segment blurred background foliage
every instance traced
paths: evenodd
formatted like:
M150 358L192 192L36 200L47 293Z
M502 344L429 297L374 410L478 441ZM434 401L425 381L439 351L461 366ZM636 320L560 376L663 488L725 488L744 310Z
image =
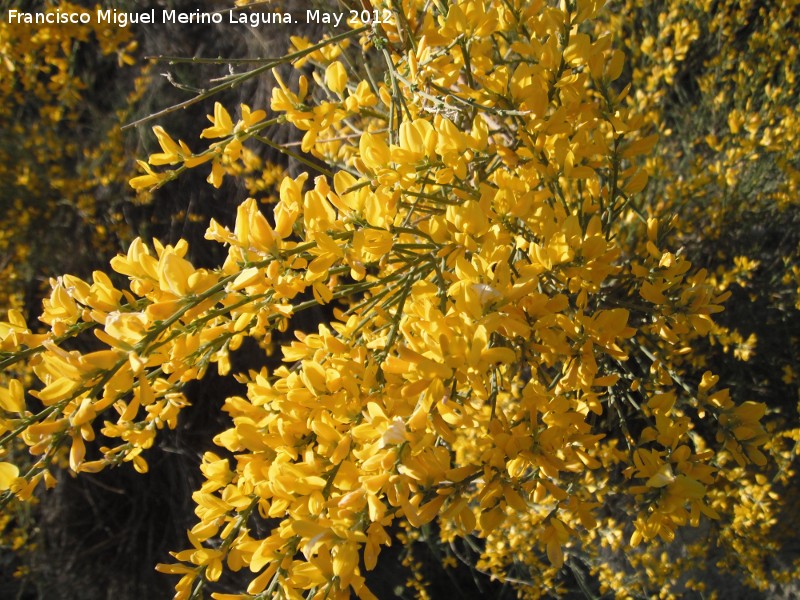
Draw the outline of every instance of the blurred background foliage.
M611 597L620 590L638 598L690 589L698 596L785 597L798 591L800 506L796 473L800 395L800 131L797 78L800 74L800 5L796 2L611 0L595 22L598 32L609 31L627 59L618 88L633 87L628 99L660 137L646 165L651 179L636 208L672 224L664 241L707 270L720 291L732 291L705 347L693 349L686 367L697 380L711 366L738 402L753 400L768 403L769 464L761 470L734 467L714 491L733 508L720 520L656 549L627 552L624 540L589 539L585 561L568 564L558 595ZM192 262L199 266L220 264L223 247L201 243L209 218L231 226L238 204L249 195L271 202L281 173L301 171L298 163L277 153L248 156L249 172L233 171L216 190L195 170L151 193L137 194L128 186L137 158L157 149L147 126L121 131L120 126L184 100L228 70L222 65L147 60L150 56L250 58L283 54L290 45L285 28L56 26L31 28L0 22L0 306L36 315L50 276L68 272L85 278L138 235L171 243L187 238ZM161 438L147 478L123 469L63 481L35 505L12 504L0 518L0 597L85 599L167 597L173 584L151 568L179 545L190 522L191 493L199 482L198 463L224 419L219 407L239 384L210 375L186 391L194 406L184 412L179 428ZM510 597L513 592L469 568L443 569L441 553L424 533L395 533L404 541L389 572L381 572L370 584L379 597L446 596L456 585L462 597ZM211 107L201 103L170 115L170 132L176 137L195 140ZM266 77L222 95L221 103L267 107L271 87ZM93 9L93 3L35 1L8 5L33 10L57 5L63 10ZM234 357L234 371L250 368L247 346ZM135 11L150 3L120 0L106 5ZM195 9L193 1L165 0L155 6Z

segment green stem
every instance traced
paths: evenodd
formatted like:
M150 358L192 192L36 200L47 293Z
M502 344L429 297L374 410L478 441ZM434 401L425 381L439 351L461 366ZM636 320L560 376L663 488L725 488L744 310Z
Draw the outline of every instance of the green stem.
M225 90L232 89L257 76L282 64L296 60L314 52L326 46L360 34L368 30L369 26L359 28L331 37L305 49L292 53L247 72L243 73L232 80L216 86L188 100L158 111L148 116L122 126L121 129L128 129L159 118L203 101Z

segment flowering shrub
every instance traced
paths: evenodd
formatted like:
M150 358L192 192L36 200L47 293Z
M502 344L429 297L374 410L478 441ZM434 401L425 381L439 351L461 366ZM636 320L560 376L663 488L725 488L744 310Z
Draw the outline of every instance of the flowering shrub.
M680 592L685 581L707 591L725 589L731 580L773 595L796 576L799 564L784 526L794 515L796 479L798 392L796 374L800 345L796 278L800 256L797 220L797 140L794 134L798 27L789 7L748 2L691 3L673 2L660 6L635 2L614 2L601 14L596 26L601 32L610 29L629 60L623 79L634 89L627 101L653 123L661 134L655 153L646 160L650 182L642 200L650 213L671 220L670 244L680 248L708 270L717 290L734 293L705 343L692 345L695 351L682 358L684 371L699 373L712 364L736 400L764 399L769 404L769 465L758 469L726 468L719 470L712 503L721 516L704 535L654 547L609 579L645 594ZM650 592L635 575L646 568ZM673 567L663 568L666 555Z
M36 26L9 23L4 15L0 22L0 257L0 303L4 316L10 308L20 314L36 307L47 284L42 271L90 266L92 255L110 255L119 247L118 239L133 239L119 211L120 198L134 195L126 184L132 164L126 158L118 127L130 117L130 103L140 96L145 84L142 77L101 109L95 96L97 83L92 72L113 66L135 78L132 55L137 45L130 31L96 25L62 24ZM0 516L0 546L22 556L36 549L34 512L30 505L11 501ZM0 385L4 392L0 401L4 417L10 417L18 407L18 385L30 386L33 373L26 365L18 363L0 373ZM25 444L18 438L4 444L4 462L12 454L16 463L24 468L27 463ZM81 15L90 11L63 1L61 9ZM25 575L24 560L17 561L18 575ZM27 9L44 8L44 3L27 3ZM16 318L13 311L5 320Z
M174 427L190 404L182 389L213 366L223 375L231 374L231 355L250 337L264 350L264 368L232 374L247 392L224 400L232 424L213 439L220 450L204 454L189 545L157 570L179 576L175 598L198 598L227 572L250 571L241 589L212 592L212 598L373 598L364 578L393 539L406 542L411 567L416 539L436 545L446 569L459 560L531 597L545 596L588 569L603 589L647 596L654 590L630 576L631 569L654 577L654 586L675 575L654 553L686 527L719 520L734 550L749 518L768 526L776 505L748 503L753 481L766 496L775 493L756 469L773 469L764 448L778 448L764 424L766 404L734 396L700 353L725 333L713 318L729 295L717 274L694 266L676 244L668 209L647 193L648 177L665 186L669 158L653 151L664 132L657 89L669 76L627 66L616 15L602 12L602 2L447 1L372 3L385 20L359 23L316 41L295 37L288 55L239 74L230 85L271 72L277 81L269 108L215 104L200 146L173 139L167 125L152 128L161 151L150 155L130 184L139 191L166 185L189 169L206 169L212 186L241 171L259 142L297 155L309 172L282 179L274 206L244 200L230 229L212 220L205 237L226 247L227 259L217 268L196 268L188 258L188 243L134 242L90 280L70 275L54 278L40 318L47 328L37 332L16 309L0 325L0 362L9 374L0 390L0 444L7 449L22 439L34 460L22 471L9 454L0 464L1 502L29 500L62 464L79 475L126 463L143 474L160 430ZM299 155L266 137L267 126L282 123L304 131ZM330 318L309 332L298 329L297 316L322 305ZM792 456L786 454L771 483L790 481ZM293 85L277 70L288 65L302 71ZM693 36L673 30L675 48ZM266 359L276 345L283 364ZM12 374L30 369L36 382ZM674 585L698 589L698 582L682 580ZM750 510L745 519L727 521L740 510ZM425 581L419 577L413 584L424 597Z

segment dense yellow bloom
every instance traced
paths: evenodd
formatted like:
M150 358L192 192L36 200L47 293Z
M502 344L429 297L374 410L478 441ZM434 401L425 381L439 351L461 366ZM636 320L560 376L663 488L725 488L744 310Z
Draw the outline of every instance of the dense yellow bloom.
M267 125L286 122L303 132L298 159L320 174L281 178L276 202L262 210L254 197L240 203L232 228L211 221L205 237L227 247L224 264L210 270L194 267L185 240L169 245L137 239L110 263L126 284L97 270L90 281L69 275L53 280L40 317L48 330L35 336L15 311L0 326L3 355L32 369L33 385L10 375L0 382L1 429L28 446L35 463L24 476L12 462L0 461L0 487L6 499L29 497L62 447L72 472L93 472L125 462L146 473L148 452L163 427L174 428L188 403L181 390L215 364L223 376L231 370L230 355L249 337L270 348L274 333L296 327L295 315L328 304L333 318L283 341L279 364L235 375L246 391L223 401L230 423L213 441L225 451L204 453L189 548L172 554L178 563L157 567L179 577L175 598L187 598L228 569L252 574L240 597L371 598L362 570L374 569L397 524L412 543L416 532L434 529L443 547L481 537L476 567L536 598L579 560L594 566L603 551L624 552L649 575L657 561L650 549L673 542L680 526L699 526L702 517L721 520L725 542L734 545L746 519L733 517L746 496L769 498L769 483L746 469L791 455L767 432L765 404L736 397L704 363L703 345L734 344L741 358L749 359L758 340L726 331L714 320L731 294L720 281L748 281L759 265L742 254L732 260L735 276L695 267L688 252L676 250L665 213L674 205L651 198L654 184L671 202L685 192L681 182L664 181L671 165L656 150L666 136L658 104L700 30L670 8L659 38L645 38L635 52L653 56L653 70L643 73L641 60L626 70L620 14L601 11L601 3L468 0L446 3L406 0L392 5L393 22L353 28L317 43L293 37L292 65L312 70L289 85L276 73L270 108L276 118L242 104L238 122L219 101L198 137L217 141L198 154L159 125L152 129L161 151L138 163L145 173L129 181L136 190L158 186L207 161L212 185L262 166L244 143L275 145L262 135ZM777 132L749 110L730 111L726 125L734 135L747 131L753 147L771 152ZM627 579L607 564L595 569L603 590ZM101 347L87 353L71 340L92 335ZM709 175L731 184L737 173L720 168ZM109 446L91 444L99 430ZM45 408L34 413L26 393Z

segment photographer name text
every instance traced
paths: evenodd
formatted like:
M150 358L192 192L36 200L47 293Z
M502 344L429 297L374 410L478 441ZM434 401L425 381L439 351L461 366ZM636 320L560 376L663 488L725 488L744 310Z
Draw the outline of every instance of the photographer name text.
M391 22L394 16L391 10L371 10L336 12L329 12L318 10L307 10L303 13L277 12L245 12L229 11L225 13L200 11L186 12L165 9L140 12L125 12L113 9L79 12L70 12L57 10L46 12L26 12L10 9L5 20L10 24L45 25L89 24L94 23L99 24L114 25L122 28L137 24L153 25L158 24L226 24L259 27L263 25L286 24L325 24L338 27L344 24L377 24Z

